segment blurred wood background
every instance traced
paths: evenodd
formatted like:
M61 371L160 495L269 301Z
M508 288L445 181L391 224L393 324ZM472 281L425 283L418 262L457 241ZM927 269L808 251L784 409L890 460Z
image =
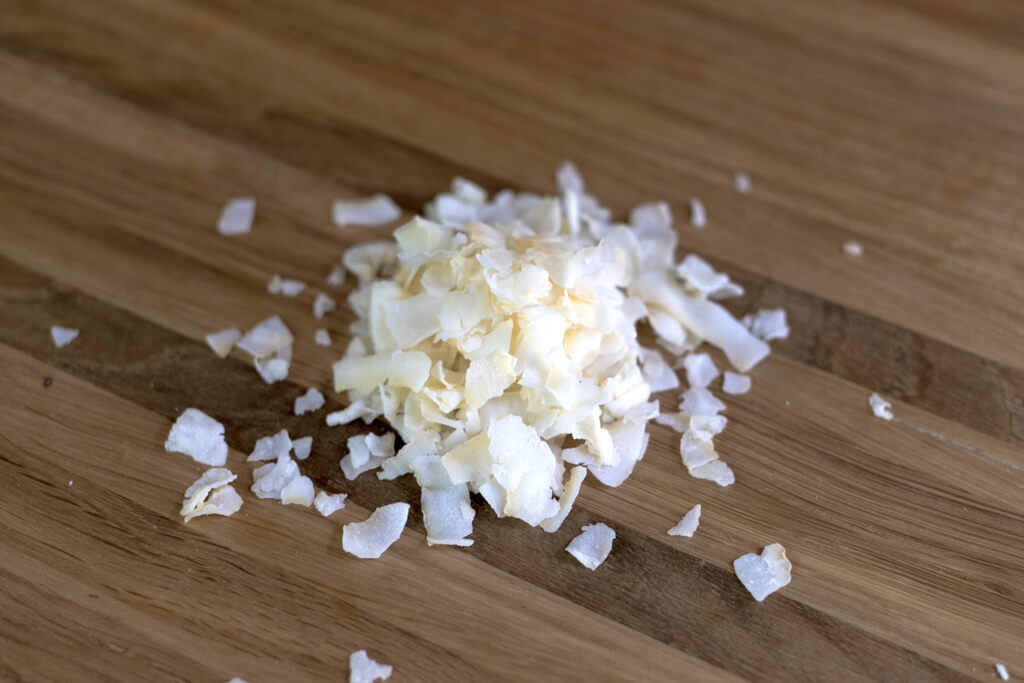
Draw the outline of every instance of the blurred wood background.
M360 647L395 667L394 681L993 680L997 660L1024 678L1024 191L1024 4L1014 1L732 1L457 2L289 0L0 0L0 377L0 679L12 681L347 681L347 655ZM426 547L417 508L402 539L379 561L360 561L340 551L340 526L394 500L418 501L412 482L345 481L336 465L349 430L323 427L322 414L294 418L290 402L309 385L327 389L329 365L342 351L349 310L329 317L335 348L315 347L310 302L346 245L387 232L330 225L330 200L385 191L411 213L460 174L488 187L552 191L554 167L565 158L577 161L592 191L620 215L642 200L667 199L676 211L682 248L703 255L747 287L734 311L785 306L793 332L753 374L753 391L728 400L730 425L717 443L738 478L729 489L689 478L679 461L676 434L657 426L646 458L624 486L611 490L589 480L568 522L554 535L480 511L472 549ZM180 495L203 468L161 448L172 419L191 404L224 421L244 506L235 517L179 522ZM245 457L256 438L281 429L314 436L314 455L302 467L321 487L350 492L349 505L333 517L253 498ZM289 381L267 388L241 356L219 361L201 342L208 331L251 324L279 312L299 338ZM784 543L795 568L791 585L757 605L732 575L731 560L775 540ZM600 519L619 534L607 563L591 574L561 550L582 524ZM227 240L213 230L220 208L232 195L258 198L253 233ZM298 300L269 296L264 286L273 272L313 284ZM665 531L698 501L705 513L693 539L667 537ZM894 399L895 421L878 421L866 408L872 390ZM695 195L708 206L708 228L688 227L685 202ZM79 327L81 338L59 351L49 341L50 324ZM749 196L732 189L738 169L754 179ZM861 259L840 252L846 239L864 244Z

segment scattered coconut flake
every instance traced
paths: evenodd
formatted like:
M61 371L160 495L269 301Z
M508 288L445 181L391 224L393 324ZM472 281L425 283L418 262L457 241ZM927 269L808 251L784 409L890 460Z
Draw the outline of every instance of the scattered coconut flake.
M235 677L226 683L249 683L243 679L238 677Z
M559 499L559 511L553 516L541 522L541 528L549 533L558 530L568 515L578 495L587 472L587 467L577 466L570 471L570 476Z
M594 570L605 561L611 550L615 534L614 530L602 523L598 523L591 525L582 526L582 533L576 536L566 548L566 551L573 555L579 562L589 569Z
M716 415L721 411L726 409L726 405L705 388L700 386L693 386L682 394L679 408L682 413L691 416L703 416Z
M325 399L322 393L318 389L311 387L303 394L297 397L294 402L294 411L295 415L302 415L309 412L314 412L320 409L325 403Z
M313 504L314 500L314 486L312 480L306 476L300 476L293 479L284 486L281 491L281 500L282 504L299 504L307 507Z
M236 328L229 328L206 335L205 339L207 343L217 356L225 359L229 354L232 349L242 336L240 331Z
M759 603L770 594L790 583L792 565L786 556L784 547L780 544L774 543L764 547L760 555L752 553L741 556L734 561L734 571L741 582Z
M692 537L698 528L701 511L701 505L697 504L687 512L679 522L673 527L667 531L667 535Z
M702 353L691 353L686 356L683 361L688 383L692 387L706 387L719 375L719 371L708 354Z
M996 671L1001 680L1006 681L1010 680L1010 676L1008 671L1006 667L1001 663L996 663L995 666Z
M247 332L237 344L237 347L247 352L255 359L263 359L268 358L292 345L294 339L290 331L278 315L274 315L262 321Z
M194 517L204 515L213 514L230 515L237 511L241 504L241 500L232 487L226 486L238 477L225 468L210 468L186 490L180 514L186 523ZM231 488L231 493L223 492L215 497L211 492L217 492L223 488ZM238 497L237 508L233 503Z
M744 194L750 193L752 186L752 182L750 176L744 172L736 172L734 175L734 186L737 192Z
M394 446L394 433L390 432L382 436L371 433L352 436L347 441L349 453L340 460L340 467L347 478L351 480L364 473L380 467L385 460L395 455Z
M311 436L307 436L296 439L292 442L292 448L296 459L300 461L307 459L311 452L312 442L313 440Z
M464 484L452 484L454 485L433 488L424 486L421 491L421 504L428 545L446 545L469 546L473 544L472 539L465 538L473 532L472 522L476 514L470 503L468 487Z
M380 664L369 657L365 650L359 650L350 654L349 664L350 668L349 683L373 683L375 681L388 679L391 675L393 670L392 666Z
M744 291L741 286L731 281L727 274L715 271L711 265L695 254L688 254L680 264L675 267L675 275L686 283L687 288L717 300L743 295Z
M232 236L249 233L252 225L255 209L255 198L236 198L229 201L223 208L219 218L217 229L218 233L225 236Z
M345 507L345 501L348 495L343 493L333 494L329 494L324 491L318 492L313 501L313 505L322 516L328 517L336 511Z
M334 200L332 217L335 224L340 227L350 225L375 226L392 222L401 216L401 210L387 195L378 194L368 198L347 200L343 199Z
M333 342L329 332L327 329L319 328L314 332L314 341L317 345L327 347L331 346Z
M282 295L288 297L295 297L303 291L306 287L306 283L293 279L284 279L278 274L274 274L268 283L267 288L268 293L276 295Z
M698 228L702 228L706 226L707 221L705 208L703 202L698 198L694 197L689 200L690 216L691 225Z
M196 462L217 467L224 465L227 458L228 449L224 436L224 429L223 425L196 408L188 408L177 418L170 431L164 446L166 451L181 453L191 456Z
M843 243L842 248L843 253L849 256L860 257L863 255L863 247L859 242L850 240Z
M399 502L377 508L366 521L346 524L343 528L343 549L359 558L368 559L378 559L400 536L405 527L410 506L406 503Z
M720 486L729 486L735 483L735 475L729 466L723 460L717 459L716 460L692 467L688 469L690 475L698 479L702 479L712 481Z
M247 458L247 462L276 460L283 455L287 455L293 446L293 442L291 440L287 430L283 429L276 434L258 439L251 454Z
M50 329L53 342L57 348L62 348L70 343L79 336L80 331L78 329L70 328L54 325Z
M869 398L869 405L874 415L877 417L888 421L893 419L893 414L891 410L891 403L882 398L879 394L873 392Z
M268 463L253 470L253 483L250 490L259 498L280 499L284 488L295 479L301 476L296 462L287 454L283 454L274 462Z
M338 287L343 285L346 277L346 271L343 265L339 264L332 267L332 269L326 279L327 284L333 287Z
M364 418L373 417L376 413L370 409L361 401L354 401L347 407L339 411L335 411L328 414L325 419L327 426L337 426L347 424L359 418Z
M744 375L735 373L727 370L724 374L722 389L724 393L731 394L746 394L750 389L752 384L751 377Z
M254 359L254 366L260 376L268 385L286 379L288 375L290 367L290 360L279 357L274 357L267 359Z
M336 310L337 304L333 298L321 292L322 293L318 293L313 303L313 313L315 318L322 319L326 313Z
M787 323L785 309L765 309L744 317L740 322L756 337L764 341L788 338L790 330Z

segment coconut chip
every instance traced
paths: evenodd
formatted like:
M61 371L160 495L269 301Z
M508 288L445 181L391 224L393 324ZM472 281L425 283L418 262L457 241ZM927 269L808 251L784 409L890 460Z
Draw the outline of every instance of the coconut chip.
M227 458L228 449L224 436L224 429L223 425L196 408L188 408L177 418L170 431L164 446L166 451L181 453L191 456L196 462L216 467L224 465Z
M258 439L251 454L247 458L247 462L276 460L288 454L293 445L287 430L282 429L276 434Z
M750 176L744 172L736 172L734 175L734 186L737 192L744 194L750 193L752 186L752 182Z
M722 389L724 393L731 394L745 394L750 390L752 383L751 378L745 375L734 373L730 371L726 371L723 378Z
M707 387L720 373L708 354L702 353L692 353L684 357L683 361L688 383L692 387Z
M371 433L352 436L347 441L349 453L340 460L340 466L346 477L351 480L366 472L376 469L386 460L395 455L394 446L394 433L390 432L382 436Z
M322 319L326 313L336 310L337 304L333 298L321 292L322 293L318 293L313 303L313 314L316 319Z
M694 197L689 200L690 216L691 225L694 227L701 228L705 227L707 223L706 212L703 202L698 198Z
M339 287L343 285L346 277L346 271L343 265L338 264L332 267L332 269L326 278L326 283L333 287Z
M605 561L611 550L615 534L614 530L602 523L598 523L591 525L582 526L582 533L576 536L566 548L566 551L573 555L579 562L589 569L594 570Z
M370 409L361 401L354 401L351 405L339 411L335 411L328 414L325 419L326 426L337 426L347 424L359 418L371 418L377 414Z
M369 657L365 650L358 650L350 655L349 662L350 670L349 683L373 683L375 681L388 679L391 675L393 670L392 666L380 664Z
M401 535L406 523L410 506L406 503L399 502L377 508L366 521L346 524L343 528L343 549L359 558L368 559L378 559Z
M268 463L253 470L253 483L250 490L260 498L281 499L283 489L295 479L301 476L296 462L287 454L283 454L274 462Z
M559 511L553 516L541 522L541 528L548 532L557 531L568 515L579 493L588 468L581 466L576 466L571 470L568 482L564 485L564 489L559 498Z
M375 226L389 223L398 219L401 215L401 210L389 197L383 194L378 194L368 198L349 200L339 199L334 202L332 216L334 223L341 228L350 225Z
M295 279L283 279L279 274L274 274L268 283L267 288L268 293L276 295L282 295L288 297L296 297L307 287L306 283Z
M268 359L254 359L254 366L260 376L268 385L286 379L288 375L290 367L290 359L291 351L289 346L286 355L280 354Z
M296 459L301 461L307 459L311 453L312 441L313 440L311 436L308 436L296 439L292 443L292 448Z
M329 494L323 491L319 491L316 495L313 501L313 505L322 516L328 517L336 511L345 507L345 501L348 495L343 493L335 494Z
M269 358L275 354L291 347L294 339L290 331L278 315L274 315L262 321L247 332L237 344L237 347L247 352L255 359L264 359Z
M877 393L872 393L869 398L869 405L874 415L877 417L888 421L893 419L893 414L891 410L891 403L883 398Z
M1001 680L1006 681L1010 680L1010 676L1008 671L1006 667L1001 663L996 663L995 666L996 671Z
M314 500L314 488L312 480L306 476L298 476L286 484L281 491L281 500L282 504L299 504L307 507L313 504Z
M57 348L62 348L72 342L78 337L80 332L78 329L70 328L55 325L50 328L52 341Z
M255 207L255 199L249 198L236 198L229 201L222 210L218 223L217 230L219 234L226 236L232 236L249 233L253 222Z
M863 254L863 247L858 241L847 241L843 243L842 248L843 253L849 256L856 257L861 257Z
M468 487L464 483L437 488L423 487L421 491L421 504L428 545L440 544L445 545L470 546L474 542L466 537L472 533L472 523L476 513L470 503Z
M788 338L790 330L786 321L786 312L782 309L765 309L744 317L741 322L756 337L764 341Z
M303 394L297 397L294 402L294 411L295 415L302 415L309 412L314 412L320 409L325 403L325 399L322 393L318 389L311 387Z
M215 514L229 516L240 508L242 501L235 490L228 484L236 479L237 475L224 468L213 468L208 470L186 490L180 514L186 523L196 516Z
M667 531L667 535L692 537L698 528L701 511L701 505L697 504L685 514L681 520L673 527Z
M764 547L760 555L752 553L744 555L736 559L733 564L736 575L744 586L758 602L762 601L770 594L790 583L792 565L786 556L784 547L780 544L774 543Z
M205 339L207 343L217 356L224 358L228 356L235 345L242 337L241 332L236 328L229 328L206 335Z
M327 329L319 328L314 333L314 343L319 346L330 347L333 343L332 339L328 330Z

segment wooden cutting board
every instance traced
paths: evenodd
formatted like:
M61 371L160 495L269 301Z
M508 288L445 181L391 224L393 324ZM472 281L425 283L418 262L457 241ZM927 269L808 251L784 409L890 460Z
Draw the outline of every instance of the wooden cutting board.
M394 681L994 680L996 661L1024 678L1024 231L1024 51L1024 13L1018 1L820 3L813 0L518 2L244 0L6 0L0 7L0 482L0 679L15 681L341 681L356 648L395 667ZM458 174L488 187L552 191L552 171L563 158L577 161L592 191L620 215L639 202L666 198L677 212L681 245L731 273L748 291L732 310L785 307L793 332L753 374L753 392L728 399L729 429L717 440L738 481L727 489L689 478L679 461L676 434L656 426L646 459L619 489L588 482L569 521L554 535L479 511L472 548L426 547L411 482L346 481L336 466L350 429L324 427L322 414L292 417L292 400L308 386L328 387L328 366L342 353L350 312L328 316L334 348L315 347L311 299L321 289L345 300L322 280L345 247L388 230L337 229L328 222L332 198L386 192L411 213ZM170 423L188 405L222 419L246 504L235 517L179 521L180 496L202 468L162 448ZM314 438L314 454L302 467L323 488L350 493L348 506L331 518L251 496L245 456L257 438L282 428ZM218 360L201 341L213 329L249 326L277 312L298 336L289 380L267 387L241 356ZM397 499L414 503L410 527L380 561L361 561L341 551L341 526ZM771 542L783 542L794 565L792 584L758 605L734 578L730 562ZM607 563L590 573L562 550L582 524L601 520L618 532ZM228 240L213 230L220 207L233 195L258 198L253 233ZM705 510L695 538L668 537L664 532L696 502ZM294 300L265 293L272 273L307 280L311 286ZM894 421L879 421L866 407L873 390L894 400ZM79 339L59 351L48 340L52 323L82 329ZM689 227L685 202L696 195L708 206L707 228ZM750 195L732 188L738 169L754 180ZM842 254L847 239L863 244L862 258Z

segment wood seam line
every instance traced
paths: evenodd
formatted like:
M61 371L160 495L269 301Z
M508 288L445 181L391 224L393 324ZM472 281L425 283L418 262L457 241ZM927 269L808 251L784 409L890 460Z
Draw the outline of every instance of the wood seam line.
M367 431L363 426L325 427L321 412L300 416L290 415L294 398L306 390L289 382L266 386L250 366L236 359L219 359L205 346L82 293L57 291L51 281L12 264L2 269L5 294L0 309L0 342L173 420L187 406L205 409L225 425L229 445L245 453L258 438L287 427L290 433L313 435L313 454L300 466L322 489L348 491L359 504L371 508L400 499L412 502L410 525L422 533L416 485L409 477L387 482L364 476L347 482L336 464L348 436ZM809 639L814 649L830 648L831 656L801 662L802 666L827 665L816 677L824 680L838 656L878 680L892 675L892 662L900 662L936 680L960 680L959 672L918 653L893 644L781 594L765 605L756 605L731 573L626 529L618 536L617 550L602 569L604 586L634 606L646 605L649 610L614 612L619 603L609 604L607 593L588 592L575 575L545 568L582 524L598 519L589 510L575 509L566 524L556 534L545 534L526 526L501 523L483 511L477 518L477 544L464 551L497 568L730 672L750 675L740 653L726 661L711 643L686 638L714 622L721 638L749 638L754 633L770 639L774 623L806 624L790 644ZM90 322L85 333L62 353L51 345L32 346L52 320L70 320L73 316ZM669 583L668 592L653 595L636 574L636 566L671 566L678 569L659 579ZM710 604L674 603L665 595L691 596L702 592L716 597ZM533 553L508 553L516 542ZM722 616L743 614L743 625ZM342 407L329 398L325 411ZM793 671L775 670L777 677L792 676ZM379 433L387 427L378 421L372 428ZM784 668L784 656L773 662ZM772 671L755 672L772 678ZM625 560L643 558L637 565Z

